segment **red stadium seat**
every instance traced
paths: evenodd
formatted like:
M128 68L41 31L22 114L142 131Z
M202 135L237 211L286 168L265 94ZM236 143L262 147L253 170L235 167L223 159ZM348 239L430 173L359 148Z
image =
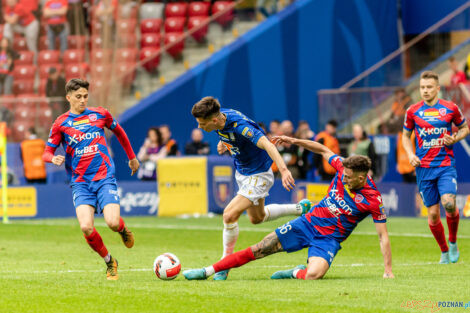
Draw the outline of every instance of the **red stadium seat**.
M14 94L18 95L33 94L34 94L34 80L14 80L13 86L13 90Z
M227 10L228 8L229 7L233 5L233 2L227 1L217 1L213 4L212 9L212 15L216 14L219 12ZM216 22L223 26L227 25L228 23L232 21L234 17L233 14L233 8L232 8L217 18L216 17Z
M10 110L13 110L15 102L16 102L16 96L13 94L9 95L0 95L0 104L6 108Z
M155 70L158 66L160 61L160 52L159 54L160 49L158 48L144 48L140 50L140 61L148 60L146 62L141 65L146 69L146 70L150 72Z
M15 59L15 65L33 65L34 59L34 52L30 51L19 51L19 57L16 61Z
M115 57L115 61L119 63L125 62L129 63L133 63L136 61L137 57L138 50L136 49L121 48L116 51Z
M39 66L47 64L55 64L60 62L60 52L56 50L44 50L39 52L38 60L38 64Z
M186 17L187 13L187 3L183 2L178 2L180 3L167 3L166 7L165 8L165 17Z
M65 66L65 76L67 81L73 78L85 78L88 69L86 64L84 63L81 63L77 64L69 64Z
M38 93L40 96L45 96L46 94L47 79L41 79L40 82L39 86Z
M81 63L85 61L85 50L71 49L64 51L63 60L63 62L64 64Z
M36 112L36 106L34 101L30 101L23 103L19 102L16 106L14 112L14 117L15 121L34 121L35 116Z
M117 79L122 81L123 86L128 86L132 83L135 78L135 68L136 64L134 63L129 63L126 62L122 63L118 63L115 69L116 69L116 75Z
M118 46L122 48L136 48L137 46L137 38L135 33L127 33L120 35L118 38Z
M49 69L52 67L56 68L57 71L59 71L59 73L63 71L63 66L61 63L58 63L54 64L49 64L43 65L39 67L39 76L41 80L49 78L48 77L49 73Z
M135 19L122 19L117 22L117 31L120 36L124 34L135 34L135 33L137 22Z
M190 2L188 8L188 13L189 17L200 16L204 17L209 16L210 7L210 3L208 2L197 1L195 2Z
M103 40L100 35L93 35L91 38L91 44L92 50L95 49L99 49L103 48Z
M108 65L103 65L99 63L93 65L91 71L91 76L94 82L97 79L108 79L108 81L111 74L111 67Z
M39 39L39 50L49 50L49 47L48 40L47 36L40 36ZM58 36L56 39L55 45L55 49L58 50L60 49L60 42Z
M192 30L193 28L197 28L209 19L209 17L195 16L193 16L188 19L188 30ZM197 41L201 41L207 35L208 29L208 24L205 25L190 35Z
M176 57L180 55L184 49L184 33L166 33L164 43L165 41L165 47L170 44L172 44L171 47L167 48L166 52L172 56L172 57Z
M142 19L140 26L141 32L142 34L147 33L160 33L162 23L162 19L144 19L143 21Z
M68 47L68 49L85 49L86 47L86 36L76 35L71 35L67 37Z
M13 71L13 75L15 80L33 80L35 77L36 70L36 66L30 65L23 65L21 66L15 66L14 70Z
M32 127L34 126L34 120L19 120L21 121L16 121L13 123L12 130L12 137L15 142L17 142L21 141L25 139L26 132Z
M13 47L15 51L28 51L28 48L26 43L26 39L23 37L15 36L13 42Z
M160 46L161 37L160 34L142 34L141 41L141 48L144 48L148 47L153 48L159 48Z
M92 64L106 62L111 62L112 54L113 54L112 50L106 49L95 49L91 51L91 62Z
M165 29L165 33L176 32L184 32L184 29L186 18L182 17L169 17L165 20L164 29Z

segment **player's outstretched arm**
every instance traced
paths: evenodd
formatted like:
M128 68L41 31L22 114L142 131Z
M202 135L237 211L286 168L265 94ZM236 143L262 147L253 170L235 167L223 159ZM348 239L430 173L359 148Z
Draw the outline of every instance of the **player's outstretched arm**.
M293 189L295 185L295 181L291 173L288 169L283 159L274 144L269 141L265 136L261 136L257 143L258 147L265 150L271 158L276 164L282 177L282 183L284 188L289 191Z
M470 131L467 122L465 122L457 128L459 128L459 129L457 133L455 133L451 136L447 134L444 135L444 144L448 146L452 145L465 138L469 133Z
M408 156L410 164L415 167L419 166L421 164L420 161L419 157L417 156L413 150L413 145L411 141L411 136L412 132L405 129L403 129L402 140L402 144Z
M308 140L304 140L286 136L274 136L273 139L275 144L287 143L297 145L303 147L308 150L321 155L324 159L329 160L331 156L335 155L334 154L329 148L324 145L314 141Z
M58 166L61 166L65 161L65 157L61 155L57 155L57 156L54 155L56 148L50 147L51 146L46 146L45 150L42 157L44 162L52 163Z
M391 247L389 239L388 232L386 227L386 223L374 223L378 234L380 243L381 251L383 255L384 263L384 271L383 278L394 278L394 276L392 272L392 264Z
M129 162L128 164L131 170L131 175L134 175L140 166L140 164L136 157L129 140L127 135L122 127L118 124L115 128L111 129L116 136L121 145L125 151L128 158L129 158Z

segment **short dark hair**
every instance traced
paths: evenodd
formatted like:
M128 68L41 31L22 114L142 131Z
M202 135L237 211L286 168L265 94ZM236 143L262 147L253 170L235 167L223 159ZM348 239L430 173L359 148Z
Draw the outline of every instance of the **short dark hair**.
M343 161L343 166L346 168L350 169L354 172L358 172L367 173L371 168L372 163L369 157L360 155L355 155L349 157L344 160Z
M88 81L76 78L74 78L67 82L65 89L67 95L68 94L71 92L76 91L81 88L85 88L87 91L89 88L89 83Z
M205 97L203 98L192 107L191 114L196 118L201 118L206 119L211 117L212 115L220 113L220 104L218 100L213 97L209 96L210 97Z
M157 142L158 146L162 146L163 144L163 139L159 128L154 126L155 127L150 127L147 132L147 134L152 131L155 132L155 133L157 137Z
M450 56L448 59L449 62L452 62L456 60L454 56Z
M439 77L437 73L432 71L425 71L421 74L420 79L432 79L436 80L437 83L439 83Z
M329 120L327 123L327 125L330 125L336 128L338 124L336 120L332 119L333 120Z

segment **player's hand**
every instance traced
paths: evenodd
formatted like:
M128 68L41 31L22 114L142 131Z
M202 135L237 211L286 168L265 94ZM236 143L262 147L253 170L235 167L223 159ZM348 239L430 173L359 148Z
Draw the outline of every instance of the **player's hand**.
M391 272L385 272L383 275L384 280L385 279L390 278L395 278L393 273Z
M288 169L284 169L286 170L281 171L282 183L284 188L288 191L292 190L295 186L295 181L291 173Z
M227 151L227 147L224 145L223 145L222 141L219 141L217 145L217 151L220 155L226 152Z
M456 138L456 134L455 134L451 136L449 134L445 134L444 137L444 144L448 146L450 146L456 143L457 142Z
M139 169L140 165L139 160L138 162L137 158L135 158L129 161L129 166L132 172L131 171L131 176L135 174L135 172Z
M274 144L277 145L279 145L283 143L294 144L294 138L287 136L274 136L272 139Z
M409 156L410 162L410 164L415 167L420 166L421 163L419 157L414 154L410 157Z
M57 155L53 157L51 161L54 164L58 166L61 166L65 161L65 157L61 155Z

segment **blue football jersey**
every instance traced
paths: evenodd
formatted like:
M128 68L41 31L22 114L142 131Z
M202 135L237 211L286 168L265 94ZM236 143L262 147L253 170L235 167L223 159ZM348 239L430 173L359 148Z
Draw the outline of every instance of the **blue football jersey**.
M234 160L236 170L242 175L249 176L254 174L268 171L272 164L271 159L266 151L256 146L259 139L265 135L264 131L253 121L240 112L232 109L221 109L221 113L226 116L226 124L222 130L217 130L220 140L229 151Z

